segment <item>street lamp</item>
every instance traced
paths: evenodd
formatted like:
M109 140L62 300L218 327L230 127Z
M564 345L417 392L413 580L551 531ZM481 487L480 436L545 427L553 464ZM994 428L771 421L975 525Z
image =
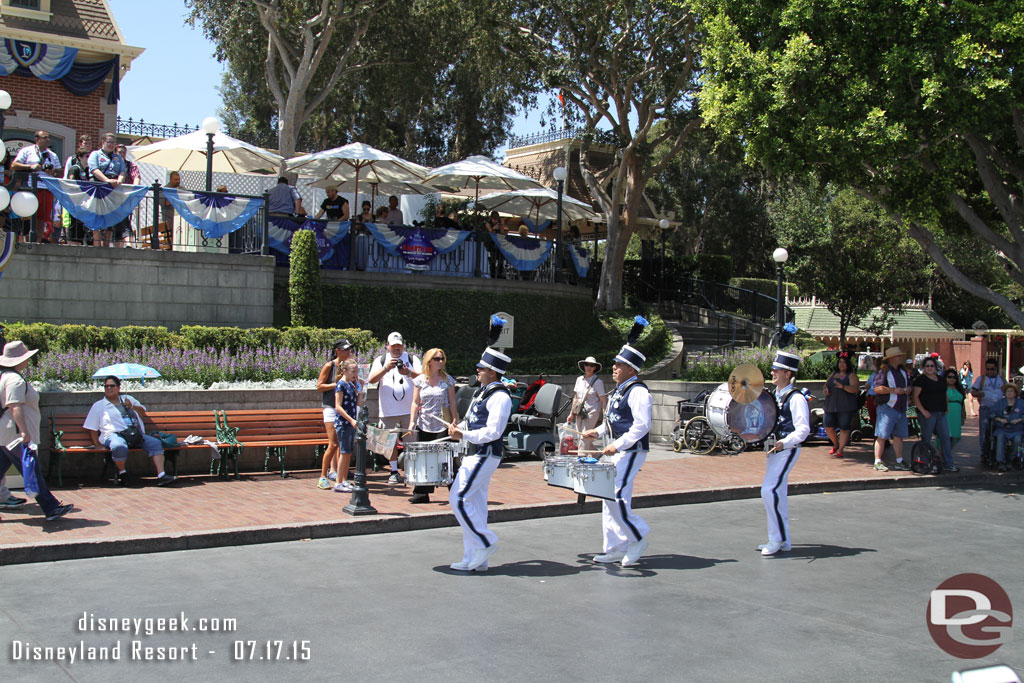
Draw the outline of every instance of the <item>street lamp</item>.
M660 288L665 290L665 252L667 233L670 223L668 219L662 218L659 222L659 226L661 233L661 240L662 244L661 255L661 269L660 267L661 279Z
M564 167L560 166L554 169L553 176L557 183L557 226L556 231L557 235L556 252L556 266L554 276L556 282L562 282L562 275L561 271L563 254L562 249L562 200L564 188L564 182L567 177L567 171Z
M206 192L212 191L213 156L214 152L214 137L220 130L220 121L215 117L210 116L205 118L201 125L202 130L207 134L207 152L206 175Z
M777 330L780 340L782 335L785 322L784 317L783 278L783 269L784 263L789 259L789 253L785 248L779 247L773 253L773 259L777 265L777 309L776 313L777 323Z
M4 118L5 112L12 106L12 98L10 94L4 90L0 90L0 142L3 138L4 128Z

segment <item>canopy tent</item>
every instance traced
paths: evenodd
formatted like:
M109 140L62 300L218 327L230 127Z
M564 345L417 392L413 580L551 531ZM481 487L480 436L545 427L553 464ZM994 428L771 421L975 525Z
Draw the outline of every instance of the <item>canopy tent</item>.
M201 130L147 145L127 147L130 160L162 167L170 171L194 171L205 172L207 168L207 158L208 135ZM254 173L265 174L276 174L283 158L279 155L218 132L213 135L213 171L234 174Z

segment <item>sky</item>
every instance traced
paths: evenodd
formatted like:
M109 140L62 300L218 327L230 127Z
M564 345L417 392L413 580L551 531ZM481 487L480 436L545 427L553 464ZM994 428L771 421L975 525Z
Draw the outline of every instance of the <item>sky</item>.
M185 21L188 11L183 0L108 0L126 43L145 49L122 80L118 113L124 119L143 120L150 123L198 126L205 117L217 114L223 103L219 92L223 69L213 56L214 48L199 29L188 26ZM513 134L524 135L540 131L540 111L518 116L513 126Z

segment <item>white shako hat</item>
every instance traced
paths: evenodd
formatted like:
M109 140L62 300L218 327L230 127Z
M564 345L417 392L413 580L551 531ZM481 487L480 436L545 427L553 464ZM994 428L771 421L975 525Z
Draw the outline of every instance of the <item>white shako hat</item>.
M647 358L643 354L627 344L623 346L619 353L614 357L614 361L628 365L640 372Z
M498 351L488 347L484 351L480 360L477 364L476 368L488 368L493 370L502 375L506 373L510 363L510 357Z
M503 376L507 372L511 359L506 355L491 347L498 341L506 321L497 315L491 315L489 322L489 326L487 342L487 347L484 351L480 360L477 364L476 368L488 368Z
M628 365L634 368L637 372L641 371L646 359L645 355L632 346L639 338L649 323L646 319L639 315L634 317L634 324L627 337L627 343L622 348L618 354L614 357L614 361Z
M777 369L790 370L795 374L798 370L801 358L797 355L783 351L777 351L772 366L773 369Z

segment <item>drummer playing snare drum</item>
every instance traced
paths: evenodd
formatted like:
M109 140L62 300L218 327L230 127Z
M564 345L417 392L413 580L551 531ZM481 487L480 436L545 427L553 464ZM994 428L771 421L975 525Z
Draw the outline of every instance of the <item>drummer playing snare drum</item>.
M614 439L603 451L607 461L616 465L615 500L603 500L602 524L604 532L604 553L593 558L595 562L609 564L619 562L624 567L635 565L648 545L649 525L631 510L631 503L634 479L647 457L652 413L652 399L649 390L637 377L647 358L632 346L648 322L638 315L628 338L628 342L615 357L612 375L617 385L608 402L608 409L604 423L597 428L582 433L584 439L602 436L609 432Z

